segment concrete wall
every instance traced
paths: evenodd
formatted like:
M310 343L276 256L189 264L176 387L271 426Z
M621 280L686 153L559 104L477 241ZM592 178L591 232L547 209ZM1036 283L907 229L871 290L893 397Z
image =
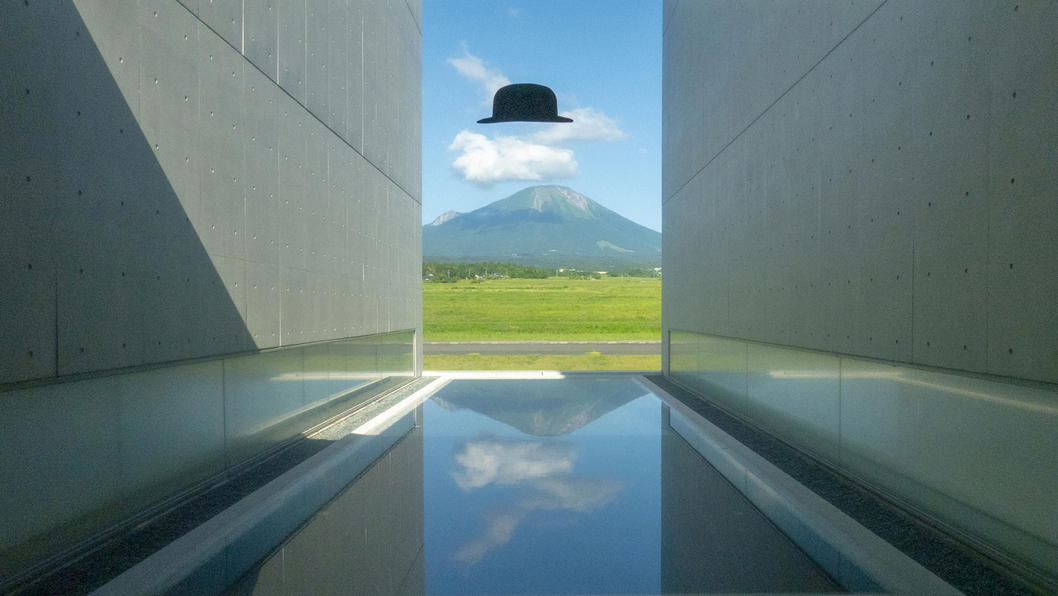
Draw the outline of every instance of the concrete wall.
M417 11L404 2L255 2L243 12L243 2L185 2L159 0L87 1L6 4L1 29L3 65L0 247L3 252L0 300L9 314L0 328L0 384L420 327L420 163L420 38Z
M0 454L6 470L21 469L1 492L16 500L1 507L4 549L112 509L147 503L135 495L163 493L248 456L265 444L239 440L315 405L303 383L270 383L289 374L337 375L319 399L353 390L362 375L414 374L421 366L421 91L421 13L419 1L315 0L244 2L240 0L30 0L0 7L0 352L0 427L5 428ZM385 366L374 347L370 368L348 361L306 369L314 354L360 343L399 344L399 365ZM117 452L151 459L149 475L133 473ZM86 520L75 534L89 537L100 525Z
M1053 456L1058 442L1058 195L1058 4L1038 2L915 2L898 0L842 3L669 2L664 3L664 255L663 331L668 341L665 369L734 410L974 538L1011 553L1018 561L1058 574L1058 522L1052 504L1058 468Z

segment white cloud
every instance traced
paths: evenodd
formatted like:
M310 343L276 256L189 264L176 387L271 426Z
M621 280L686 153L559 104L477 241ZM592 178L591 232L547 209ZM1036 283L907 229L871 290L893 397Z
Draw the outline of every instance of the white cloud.
M581 513L590 513L614 501L623 489L623 485L616 480L578 476L571 474L577 455L576 448L568 443L481 438L467 443L454 459L464 470L451 473L458 485L465 491L481 488L492 483L507 485L526 485L531 488L530 492L515 502L486 516L484 530L468 542L453 555L452 560L472 566L484 559L490 552L508 543L524 518L534 511L566 510Z
M572 123L553 124L547 128L530 136L531 141L546 145L562 144L571 141L584 141L613 142L624 138L628 135L619 129L615 121L604 114L591 107L585 107L559 114L573 119Z
M493 140L484 135L464 130L457 135L447 149L463 152L452 163L453 168L462 174L465 180L482 187L486 188L497 182L511 180L522 180L535 181L547 179L566 179L574 177L579 169L572 150L535 143L511 136L498 136Z
M465 42L462 45L463 57L448 59L448 63L455 67L458 72L471 81L481 84L485 92L484 106L491 107L494 94L498 89L511 83L503 74L496 70L487 68L479 57L471 55Z
M452 560L472 566L477 564L490 552L508 543L525 517L534 511L567 510L579 513L590 513L614 501L624 488L617 480L588 478L564 475L541 478L531 482L537 493L509 506L506 510L492 512L486 516L484 531L475 536L453 555Z
M456 462L464 468L462 472L453 472L453 477L463 490L482 487L493 482L508 485L557 473L571 471L577 455L571 444L491 440L477 440L466 444L463 450L455 455Z
M509 17L514 18L519 18L521 15L521 8L515 7L508 7L508 13Z

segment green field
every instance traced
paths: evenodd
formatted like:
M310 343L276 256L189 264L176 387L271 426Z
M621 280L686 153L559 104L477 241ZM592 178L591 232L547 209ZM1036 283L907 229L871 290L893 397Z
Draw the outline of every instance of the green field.
M659 340L661 333L661 278L605 278L593 281L559 278L537 279L494 279L482 282L423 283L423 337L425 341L524 340Z
M581 355L511 355L507 356L470 354L466 355L424 355L424 370L552 370L571 371L594 370L661 370L661 355L602 355L595 351Z

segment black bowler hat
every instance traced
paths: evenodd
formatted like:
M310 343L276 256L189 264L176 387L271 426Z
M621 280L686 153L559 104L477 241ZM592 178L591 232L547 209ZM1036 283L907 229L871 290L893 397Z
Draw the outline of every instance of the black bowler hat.
M559 116L557 112L557 99L555 93L548 87L536 84L523 83L504 86L495 93L492 117L479 120L478 123L492 123L518 121L541 122L574 122L569 118Z

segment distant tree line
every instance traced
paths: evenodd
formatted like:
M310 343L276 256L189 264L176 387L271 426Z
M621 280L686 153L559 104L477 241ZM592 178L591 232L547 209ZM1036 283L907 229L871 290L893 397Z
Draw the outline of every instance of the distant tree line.
M588 269L564 269L556 270L555 276L574 279L596 279L602 277L625 277L652 278L661 277L660 273L652 268L636 267L628 268L609 268L604 270L600 269L596 270Z
M551 269L531 266L492 262L460 263L427 261L423 263L422 270L423 279L432 282L453 283L461 279L474 280L502 277L530 279L542 279L550 277L561 277L575 279L596 279L603 276L602 272L607 277L638 277L653 278L660 277L660 273L653 268L645 267L612 268L604 271L600 269L577 269L569 268Z
M462 279L473 279L497 277L543 279L555 274L553 270L536 267L504 263L487 262L479 263L444 263L443 262L423 262L422 270L424 279L441 283L452 282Z
M633 267L635 268L621 269L617 269L608 271L608 276L613 277L650 277L648 278L660 277L660 273L653 268Z

